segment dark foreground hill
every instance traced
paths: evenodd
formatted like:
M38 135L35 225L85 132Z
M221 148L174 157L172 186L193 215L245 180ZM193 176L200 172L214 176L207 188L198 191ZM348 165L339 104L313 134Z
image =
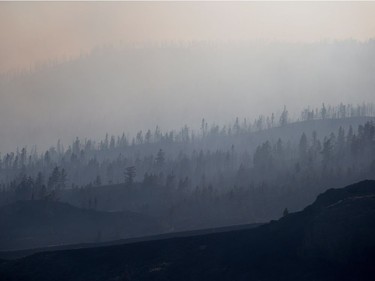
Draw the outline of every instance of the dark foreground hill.
M36 201L20 201L0 208L0 250L13 250L58 245L97 242L133 237L148 234L153 234L163 232L163 228L159 222L145 215L138 214L133 212L103 212L92 210L81 209L65 203L34 200Z
M319 196L316 201L301 212L290 214L281 219L254 229L248 229L189 237L184 237L97 248L38 253L18 260L0 262L0 275L2 280L170 280L353 280L375 280L375 181L364 181L341 189L331 189Z

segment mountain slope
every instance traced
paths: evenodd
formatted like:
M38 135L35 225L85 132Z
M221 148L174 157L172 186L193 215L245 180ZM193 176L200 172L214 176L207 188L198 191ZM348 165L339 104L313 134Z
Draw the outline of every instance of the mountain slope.
M345 43L345 48L340 44L323 43L313 44L290 44L230 45L224 44L216 47L199 43L194 46L173 45L160 48L153 46L97 49L88 55L69 61L42 67L29 74L19 75L6 79L0 76L0 117L2 121L0 151L6 151L34 143L47 150L56 140L56 136L65 136L65 142L74 139L77 135L81 138L92 136L93 132L97 135L103 135L107 132L119 133L124 130L133 133L142 128L155 128L157 123L165 128L176 128L183 124L198 125L202 117L221 123L234 119L234 111L240 117L255 117L262 113L275 111L275 104L293 103L295 109L304 107L306 103L316 104L323 100L329 103L335 102L339 99L355 102L364 101L373 101L375 63L374 56L374 44L371 40L365 43ZM301 93L305 94L307 98L301 99ZM4 126L11 123L18 126ZM17 121L20 115L22 122Z
M46 201L39 201L20 201L0 208L0 250L12 250L65 244L95 242L105 241L148 234L159 233L163 231L161 224L152 218L132 212L102 212L77 208L65 203Z
M375 276L375 222L375 181L364 181L341 189L331 189L319 196L315 202L300 212L288 215L281 219L254 229L248 229L190 237L184 237L97 248L39 253L19 260L1 262L0 267L0 275L5 280L50 280L52 275L54 280L373 280Z

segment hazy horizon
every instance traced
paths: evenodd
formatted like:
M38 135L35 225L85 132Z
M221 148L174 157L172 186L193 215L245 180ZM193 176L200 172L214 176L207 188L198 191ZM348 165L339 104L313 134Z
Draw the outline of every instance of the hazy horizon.
M159 126L162 131L178 130L185 125L198 131L203 117L211 124L227 125L234 122L236 117L252 122L260 115L280 114L285 104L291 117L297 119L301 111L307 106L320 107L323 102L330 105L371 103L375 102L373 93L375 65L375 42L360 43L351 40L339 43L281 44L258 43L254 44L216 44L206 43L187 45L176 44L161 46L126 47L122 48L104 47L80 58L40 66L33 71L11 76L0 81L2 96L0 115L2 122L0 134L2 140L0 147L1 152L13 151L18 147L37 145L40 151L47 149L59 139L65 144L70 144L75 138L100 140L107 134L120 135L124 132L134 136L140 130L145 131Z
M133 135L139 130L153 129L158 124L163 131L180 128L185 125L198 130L202 117L209 122L224 125L234 121L236 117L252 120L260 115L278 114L286 104L291 115L298 115L305 106L319 107L324 102L328 104L374 102L375 39L375 3L367 2L142 2L1 2L0 7L0 74L0 120L0 152L14 151L18 147L37 145L41 152L60 139L67 144L76 137L100 139L107 133L116 135L127 132Z
M324 40L345 40L349 39L365 41L375 37L375 21L373 15L375 11L375 2L263 2L0 2L0 36L2 43L0 47L0 73L21 69L28 69L36 64L52 60L60 60L64 58L77 57L82 53L88 53L96 47L108 44L118 46L130 43L148 43L206 41L251 41L312 43Z

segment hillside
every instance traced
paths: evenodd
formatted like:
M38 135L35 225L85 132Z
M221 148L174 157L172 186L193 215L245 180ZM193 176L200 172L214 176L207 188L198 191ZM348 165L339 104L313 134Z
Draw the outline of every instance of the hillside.
M0 250L15 250L47 246L80 243L98 242L163 232L164 227L156 220L147 216L131 212L103 212L92 210L81 209L70 205L66 203L34 200L35 201L20 201L0 208Z
M314 203L300 212L291 214L281 219L254 229L247 229L189 237L184 237L97 248L38 253L15 261L3 261L0 265L0 275L5 280L50 280L52 275L54 280L374 280L375 272L373 266L375 259L375 181L363 181L341 189L330 189L319 196Z
M352 117L342 118L309 120L296 122L291 123L281 127L277 127L262 131L253 133L252 136L254 142L258 144L267 140L276 140L279 138L286 141L299 142L302 133L304 133L308 136L311 136L314 131L321 137L325 136L329 136L333 132L337 132L341 126L346 132L351 126L354 129L361 125L365 124L367 122L375 120L375 117L364 117Z
M375 147L373 140L375 131L372 117L352 117L336 119L332 118L321 120L315 119L257 131L248 130L243 126L233 126L231 131L221 132L218 126L209 131L204 129L196 139L188 129L174 136L173 132L162 135L160 131L142 133L130 144L126 137L107 136L99 145L89 140L84 141L77 138L66 150L61 143L40 155L33 150L29 151L25 148L15 153L6 154L1 160L0 187L2 191L0 195L0 206L19 200L40 199L55 195L63 201L82 208L92 208L92 203L97 201L96 208L102 211L113 211L130 210L147 215L156 215L170 223L173 216L180 218L191 216L190 210L197 210L199 202L192 202L207 196L210 202L200 202L208 209L198 211L207 215L211 210L221 209L224 214L234 218L229 220L231 224L268 221L279 217L285 207L296 212L311 203L316 196L328 187L339 187L364 179L373 179L375 165L373 154ZM141 184L143 188L127 185L126 189L123 184L127 181L129 168L133 169L131 180L134 185ZM203 221L200 227L214 227L227 224L226 222L210 225ZM242 202L241 210L233 207L239 206L236 197ZM243 218L237 213L250 214Z
M344 49L342 44L300 44L220 45L215 47L201 43L183 46L175 45L160 47L153 46L98 49L87 55L73 60L43 66L28 74L0 78L0 117L2 121L0 150L5 151L32 144L37 144L45 149L56 142L56 136L64 136L63 142L69 142L77 136L83 139L108 133L120 134L124 131L134 134L139 130L152 129L158 124L166 128L176 128L185 124L198 127L202 118L222 124L236 117L253 119L261 114L275 112L286 102L293 102L294 112L309 104L320 107L321 101L331 103L339 100L351 102L373 100L374 43L370 41L362 44L346 42ZM18 116L23 116L22 121L18 121ZM307 98L301 99L302 92ZM5 126L13 123L15 127ZM310 71L300 71L305 68Z

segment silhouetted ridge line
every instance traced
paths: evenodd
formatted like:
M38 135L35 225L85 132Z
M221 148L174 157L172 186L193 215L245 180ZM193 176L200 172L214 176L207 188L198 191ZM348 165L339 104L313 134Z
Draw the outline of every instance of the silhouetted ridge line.
M291 213L279 220L253 229L247 229L188 237L184 237L97 248L39 253L19 260L0 263L0 274L6 278L11 276L17 280L47 280L53 273L57 280L113 280L127 276L139 280L350 280L373 280L375 276L374 262L375 258L375 181L363 181L341 189L331 189L320 195L314 203L298 213ZM341 204L331 205L341 201L347 203ZM36 269L34 264L40 264Z

